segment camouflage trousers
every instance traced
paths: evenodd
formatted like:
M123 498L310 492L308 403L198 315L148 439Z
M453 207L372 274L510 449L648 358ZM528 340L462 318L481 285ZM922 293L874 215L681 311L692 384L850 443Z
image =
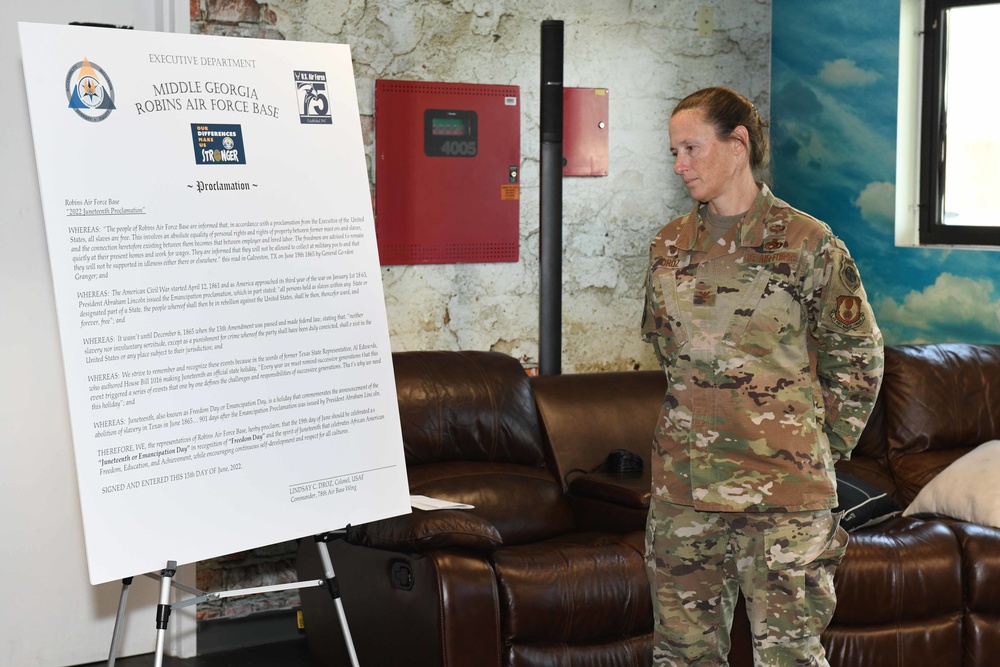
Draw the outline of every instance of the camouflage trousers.
M828 510L783 513L703 512L652 498L646 532L646 564L651 586L655 618L653 647L654 665L675 667L702 666L726 666L730 645L730 631L739 590L744 592L753 640L754 663L758 667L829 667L819 637L832 618L836 602L833 580L834 572L846 552L847 534L839 525L839 517Z

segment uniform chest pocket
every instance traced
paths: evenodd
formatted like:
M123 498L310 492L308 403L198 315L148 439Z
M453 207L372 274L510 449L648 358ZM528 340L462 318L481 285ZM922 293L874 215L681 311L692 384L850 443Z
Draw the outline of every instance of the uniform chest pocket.
M676 356L677 352L689 339L683 321L677 293L677 270L657 268L651 271L648 297L656 335L655 343L659 354L665 360L671 360Z
M759 357L769 356L788 334L803 327L802 310L798 293L794 285L783 276L768 269L761 269L746 288L723 340L744 352Z

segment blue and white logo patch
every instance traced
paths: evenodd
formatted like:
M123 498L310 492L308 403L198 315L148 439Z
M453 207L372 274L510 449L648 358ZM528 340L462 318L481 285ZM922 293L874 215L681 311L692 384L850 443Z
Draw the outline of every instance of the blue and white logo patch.
M191 128L195 157L195 163L199 165L210 164L246 164L246 159L241 126L237 124L196 124L191 124Z

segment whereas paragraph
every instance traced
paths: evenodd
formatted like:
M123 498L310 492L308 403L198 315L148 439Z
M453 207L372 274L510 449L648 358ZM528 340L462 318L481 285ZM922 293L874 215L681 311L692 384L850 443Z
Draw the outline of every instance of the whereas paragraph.
M117 289L113 288L88 291L76 291L81 327L93 327L125 323L130 315L155 314L174 311L264 304L273 302L349 296L360 294L361 289L368 285L367 273L363 271L319 276L276 277L262 280L215 282Z
M91 410L115 409L136 404L137 398L170 392L180 392L229 384L242 384L289 376L321 375L329 372L377 365L383 362L376 343L360 343L344 346L258 355L155 367L104 373L92 373L87 376Z
M138 268L195 265L203 266L248 261L268 261L352 255L360 246L364 238L363 217L344 216L329 219L228 222L207 222L188 225L182 222L170 224L109 224L68 227L71 256L75 280L86 281L109 277L111 271L125 271Z

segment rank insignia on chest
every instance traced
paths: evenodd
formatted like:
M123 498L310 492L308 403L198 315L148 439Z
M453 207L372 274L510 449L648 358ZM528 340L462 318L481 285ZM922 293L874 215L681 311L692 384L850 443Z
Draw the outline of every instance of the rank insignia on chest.
M851 295L842 295L837 297L836 307L832 315L835 322L844 329L851 330L858 328L864 321L865 317L862 308L862 301L860 297Z
M694 305L699 306L714 306L715 303L716 291L711 285L705 281L699 280L696 284L693 299Z

